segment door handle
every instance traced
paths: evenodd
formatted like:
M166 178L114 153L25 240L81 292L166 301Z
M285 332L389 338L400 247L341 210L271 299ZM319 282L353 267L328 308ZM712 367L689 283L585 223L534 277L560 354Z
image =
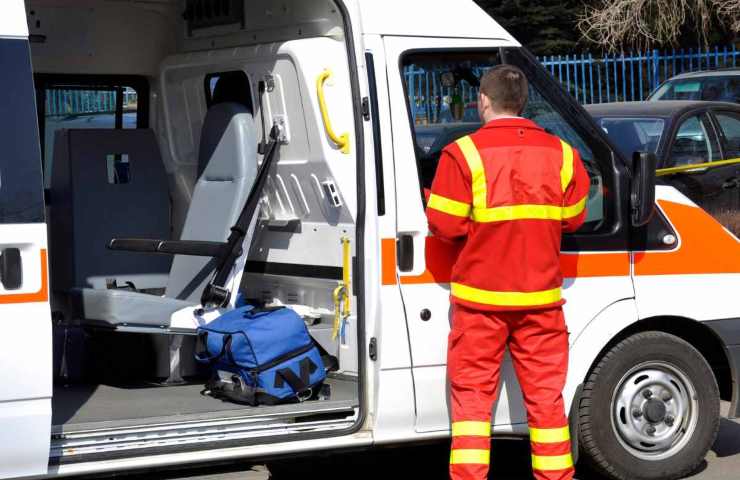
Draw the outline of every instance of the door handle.
M19 248L4 248L0 254L0 282L6 290L16 290L21 288L22 284L22 261Z
M397 248L398 269L402 272L408 272L413 270L414 264L414 240L412 235L408 234L402 234L398 236L396 248Z

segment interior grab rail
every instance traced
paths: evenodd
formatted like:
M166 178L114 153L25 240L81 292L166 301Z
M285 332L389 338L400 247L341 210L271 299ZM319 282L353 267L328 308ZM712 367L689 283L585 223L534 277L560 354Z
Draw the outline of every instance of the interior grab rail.
M325 69L319 76L317 80L317 91L319 104L326 131L333 142L339 147L341 152L345 154L350 154L350 144L349 133L337 135L332 127L325 99L324 86L326 81L332 74L331 70Z

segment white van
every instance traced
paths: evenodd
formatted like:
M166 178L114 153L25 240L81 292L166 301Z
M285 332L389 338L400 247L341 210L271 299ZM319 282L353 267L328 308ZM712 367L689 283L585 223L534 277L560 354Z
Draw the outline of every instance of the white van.
M423 189L430 187L441 147L480 126L468 113L479 73L500 62L519 65L532 81L528 116L579 149L593 180L587 224L564 239L563 261L571 360L565 395L580 456L613 478L674 479L691 472L703 458L718 432L720 398L731 400L730 416L738 415L740 352L740 241L675 189L655 184L653 156L622 157L586 113L512 36L469 0L4 0L0 5L0 318L0 478L45 478L384 445L446 438L450 435L445 376L450 270L456 252L427 233ZM207 372L192 360L195 328L234 307L240 298L290 306L304 317L315 339L340 361L322 397L301 403L249 408L200 395ZM260 212L235 266L227 272L218 309L200 302L249 192L273 124L280 128L279 156L263 190ZM491 434L527 437L526 415L511 365L506 362ZM112 239L145 238L149 253L108 248ZM335 320L342 333L333 341Z

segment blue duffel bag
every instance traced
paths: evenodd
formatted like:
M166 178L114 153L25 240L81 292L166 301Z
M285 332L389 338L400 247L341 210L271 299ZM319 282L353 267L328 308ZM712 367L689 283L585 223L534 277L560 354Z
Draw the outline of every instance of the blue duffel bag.
M259 309L248 305L228 312L207 325L198 328L195 355L197 361L210 364L213 371L213 377L206 385L205 392L215 397L250 405L271 405L302 401L315 397L326 377L326 370L320 352L309 333L303 319L291 309L282 307Z

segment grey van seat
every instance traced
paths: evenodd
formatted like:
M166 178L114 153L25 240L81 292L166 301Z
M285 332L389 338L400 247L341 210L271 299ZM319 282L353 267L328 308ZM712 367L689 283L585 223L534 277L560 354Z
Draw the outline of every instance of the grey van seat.
M120 284L130 281L139 289L164 288L171 265L171 258L138 255L130 252L118 252L107 250L106 244L110 237L152 235L167 239L170 235L170 207L167 175L153 131L148 129L60 129L55 132L55 138L50 197L51 271L54 290L67 291L76 288L106 289L106 279L115 279ZM115 160L129 172L125 183L110 183L115 170Z
M227 101L210 106L203 124L199 154L199 177L196 183L181 237L182 240L225 241L245 202L257 173L257 133L253 115L247 107L241 104ZM144 327L160 330L169 328L171 314L183 308L198 304L203 289L212 276L216 261L208 258L174 255L164 298L131 291L81 289L76 297L76 304L83 318L91 323L121 329L140 329ZM150 256L140 252L134 255Z

